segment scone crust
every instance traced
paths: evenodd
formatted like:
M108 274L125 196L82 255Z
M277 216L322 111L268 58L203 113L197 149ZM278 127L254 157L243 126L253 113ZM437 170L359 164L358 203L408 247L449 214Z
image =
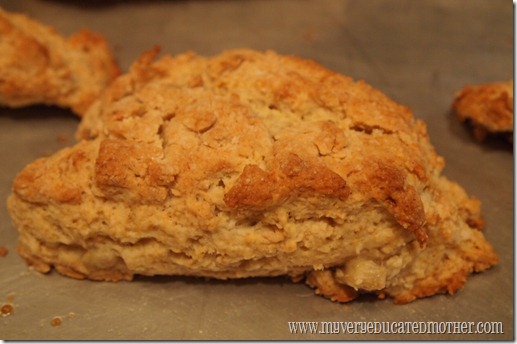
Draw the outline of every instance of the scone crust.
M337 301L348 302L362 293L374 293L382 297L391 296L401 303L437 293L457 291L470 273L483 270L497 263L497 256L480 231L482 224L479 201L469 197L461 187L442 176L443 160L432 148L423 121L414 119L409 108L399 105L369 85L328 70L312 61L265 52L242 49L227 51L211 58L189 53L157 59L158 50L149 51L133 64L128 74L119 77L86 114L77 133L79 144L28 165L17 177L7 204L20 233L19 253L45 272L53 266L60 272L73 277L107 280L130 279L135 275L188 275L224 278L289 275L295 280L304 280L320 294Z
M506 82L498 82L465 86L456 96L453 104L453 108L458 118L462 122L468 122L472 125L474 137L481 142L489 135L501 135L506 137L511 141L513 138L513 81Z
M82 116L100 94L120 73L119 67L113 55L111 48L105 38L99 34L84 29L66 39L49 26L43 24L22 14L8 12L0 8L0 105L12 107L18 107L37 104L54 105L71 109L78 115Z

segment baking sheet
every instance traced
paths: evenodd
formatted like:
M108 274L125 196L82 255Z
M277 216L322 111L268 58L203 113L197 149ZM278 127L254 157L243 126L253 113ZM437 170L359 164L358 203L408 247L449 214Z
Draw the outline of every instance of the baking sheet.
M68 111L51 107L32 107L15 110L0 107L0 245L9 249L8 255L0 258L0 304L9 303L14 307L13 314L0 318L0 339L263 339L290 340L385 339L514 339L513 146L496 141L481 145L475 142L467 130L453 119L449 109L454 94L466 84L513 79L513 6L509 0L374 0L356 1L352 0L200 1L32 1L1 0L0 5L8 10L23 12L55 27L57 31L67 35L86 27L105 35L114 47L117 58L124 70L144 51L158 44L164 53L175 54L190 50L206 55L216 54L225 49L244 47L273 50L312 59L329 68L367 82L413 110L416 117L426 120L432 142L447 164L444 173L481 199L486 223L486 235L500 256L500 266L471 277L465 287L454 296L437 296L402 305L365 298L346 304L333 303L315 295L311 289L283 278L218 281L179 277L138 278L132 282L109 283L73 280L54 273L43 275L28 269L16 252L17 233L10 220L5 204L14 177L28 162L73 144L78 120ZM314 333L290 333L288 322L307 322L429 322L496 322L502 324L503 334L462 334ZM61 318L61 325L51 326L54 317Z

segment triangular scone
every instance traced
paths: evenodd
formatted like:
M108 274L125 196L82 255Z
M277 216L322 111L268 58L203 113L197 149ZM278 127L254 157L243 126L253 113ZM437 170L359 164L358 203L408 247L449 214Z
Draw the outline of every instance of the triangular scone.
M78 132L79 144L31 163L17 177L7 205L20 232L19 253L42 273L54 268L68 276L101 280L131 279L135 275L189 275L222 278L287 275L298 281L305 279L318 293L335 300L346 302L363 293L374 293L381 297L390 296L402 303L438 293L453 293L463 285L470 273L488 269L499 260L481 232L480 203L468 197L461 187L439 175L444 163L431 146L424 123L414 119L409 109L396 103L368 85L330 71L310 61L269 52L233 50L208 59L189 53L175 57L165 56L154 63L155 51L143 55L132 67L129 73L117 79L85 116Z
M7 12L0 8L0 105L15 107L38 104L55 105L72 109L77 115L82 115L97 98L102 91L120 74L119 68L105 39L100 35L89 31L85 29L65 39L52 28L38 22L22 14Z
M471 85L465 86L456 96L453 103L453 107L458 119L462 122L467 122L472 126L474 136L477 140L482 141L489 135L496 135L504 137L511 142L513 141L513 111L513 80L510 81Z

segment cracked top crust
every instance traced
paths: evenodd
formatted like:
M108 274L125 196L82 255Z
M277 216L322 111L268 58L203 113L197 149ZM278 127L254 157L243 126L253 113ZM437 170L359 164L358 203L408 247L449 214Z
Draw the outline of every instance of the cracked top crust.
M153 50L143 55L132 67L130 73L119 79L85 117L78 131L80 139L100 139L102 143L96 166L96 184L112 198L121 193L141 202L165 199L168 188L170 193L188 193L202 181L220 174L230 179L232 188L225 194L223 206L241 211L257 211L283 203L287 198L306 193L319 197L345 199L352 191L355 197L378 200L392 213L403 227L415 233L420 243L425 241L423 205L417 195L425 186L430 175L438 174L443 162L430 147L424 123L414 119L409 109L394 102L368 85L330 71L313 62L290 56L282 56L270 51L263 53L247 50L232 50L212 58L203 58L189 52L175 57L165 56L154 62L157 51Z
M37 104L56 105L61 107L70 108L77 114L81 116L120 72L107 41L100 35L84 29L66 39L59 34L52 28L36 21L22 14L7 12L0 8L0 104L12 107L18 107Z

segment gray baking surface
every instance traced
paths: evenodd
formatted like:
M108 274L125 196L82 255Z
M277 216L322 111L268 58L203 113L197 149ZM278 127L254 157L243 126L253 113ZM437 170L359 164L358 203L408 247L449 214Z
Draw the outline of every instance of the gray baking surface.
M216 1L115 1L1 0L0 5L8 10L26 13L67 35L86 27L103 34L111 43L124 71L144 51L156 45L162 46L162 54L175 54L191 50L203 55L216 54L226 49L244 47L262 50L269 49L314 60L331 69L367 82L413 110L415 116L426 121L432 143L446 160L445 175L458 182L481 200L486 224L485 234L500 256L500 264L491 270L472 276L463 289L453 296L435 296L404 305L394 305L391 300L376 300L366 297L348 304L334 303L315 295L309 287L282 278L217 281L180 277L137 278L134 282L111 283L74 280L54 273L43 275L28 268L16 252L17 232L11 222L5 204L14 177L28 162L74 144L74 133L79 121L70 111L49 107L32 107L15 110L0 107L0 245L9 249L8 255L0 258L0 304L11 303L14 307L13 314L0 318L0 339L275 339L280 340L403 339L514 339L513 146L496 141L480 144L474 141L468 130L454 119L449 108L456 92L467 84L513 79L513 8L510 0L377 0L353 1L336 0ZM357 321L384 322L413 321L502 322L503 334L389 334L383 333L343 334L291 334L288 321L333 322ZM62 317L61 326L51 326L53 317Z

